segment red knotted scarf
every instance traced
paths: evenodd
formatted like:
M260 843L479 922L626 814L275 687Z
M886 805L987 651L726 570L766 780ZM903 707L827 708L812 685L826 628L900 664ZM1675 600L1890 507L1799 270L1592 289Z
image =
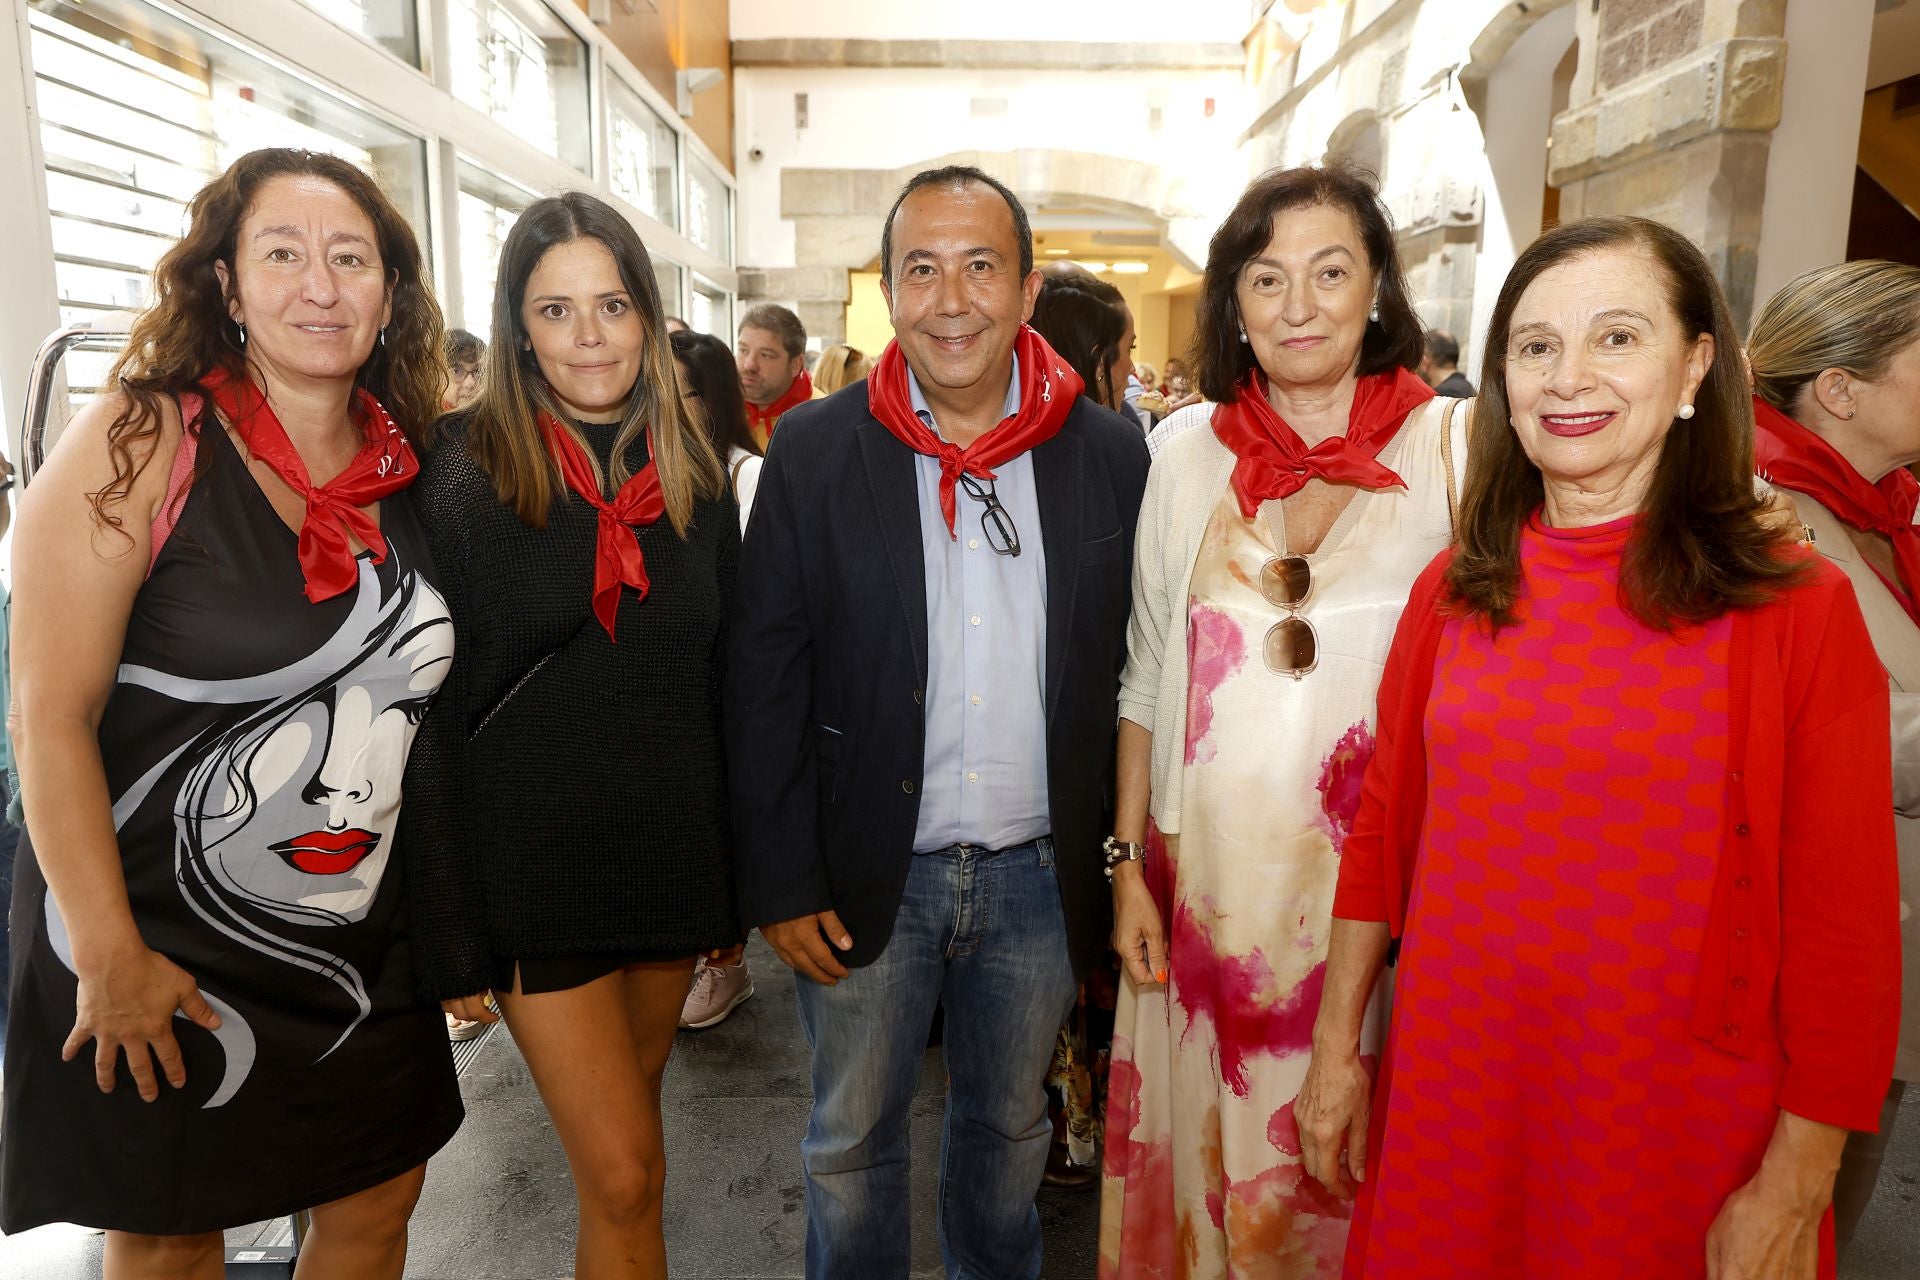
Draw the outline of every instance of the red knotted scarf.
M1389 443L1413 408L1433 398L1435 393L1420 377L1405 369L1359 377L1345 435L1327 438L1310 449L1269 404L1267 378L1255 367L1240 380L1235 401L1216 405L1210 420L1216 435L1237 457L1231 482L1245 519L1254 519L1263 501L1291 496L1314 477L1376 489L1405 485L1400 476L1377 461L1377 454Z
M794 379L787 392L770 404L763 407L747 401L745 405L751 427L762 440L770 436L780 417L790 409L812 399L813 384L808 372L803 369Z
M598 514L592 606L596 616L613 641L622 585L631 587L644 599L650 585L638 539L637 527L654 523L665 513L664 498L649 436L649 462L626 481L610 503L602 494L592 466L582 447L551 414L541 412L540 422L549 446L570 489L590 503Z
M202 378L201 387L249 450L305 501L306 511L298 535L297 552L309 601L318 603L348 591L359 577L349 535L357 536L379 564L389 548L377 522L362 509L411 484L420 470L411 444L376 397L362 387L354 391L354 405L366 440L349 465L326 484L314 486L305 464L264 395L250 379L232 379L225 370L215 369Z
M913 412L907 379L908 369L897 342L890 342L879 358L869 380L871 413L884 427L916 453L938 458L941 465L940 504L950 535L957 537L955 488L962 472L990 481L996 478L991 469L1026 452L1057 435L1085 386L1083 380L1030 326L1022 325L1014 347L1021 383L1020 408L963 449L942 439Z
M1896 468L1875 484L1866 480L1828 441L1762 399L1754 397L1756 471L1770 482L1813 498L1852 529L1887 535L1893 546L1900 582L1879 575L1915 622L1920 625L1920 607L1913 593L1920 584L1920 531L1912 524L1920 499L1920 482L1906 468Z

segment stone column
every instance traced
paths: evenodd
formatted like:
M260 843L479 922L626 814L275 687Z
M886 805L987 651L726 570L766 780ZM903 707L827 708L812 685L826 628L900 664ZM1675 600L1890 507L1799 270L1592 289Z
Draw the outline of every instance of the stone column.
M1656 218L1684 231L1702 247L1718 273L1737 321L1745 325L1753 306L1770 133L1780 121L1787 53L1784 0L1598 0L1594 10L1581 5L1580 32L1594 56L1581 60L1588 93L1554 123L1549 182L1563 190L1562 218L1629 212Z

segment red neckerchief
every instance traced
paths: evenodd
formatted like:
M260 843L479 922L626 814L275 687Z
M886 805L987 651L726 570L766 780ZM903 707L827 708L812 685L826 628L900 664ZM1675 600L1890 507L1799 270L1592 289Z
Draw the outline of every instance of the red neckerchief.
M812 398L813 386L809 373L803 369L795 378L786 393L764 408L747 400L746 408L750 424L758 435L770 436L780 417L791 408L808 401Z
M358 537L378 563L384 561L389 547L375 520L362 509L411 484L420 471L412 445L376 397L364 388L355 389L354 402L366 441L347 467L325 485L313 485L305 464L264 395L249 378L233 379L225 370L215 369L202 378L201 387L254 456L267 463L274 473L305 501L306 511L298 535L297 552L309 601L318 603L348 591L358 581L358 567L348 534Z
M1022 454L1056 436L1085 387L1082 379L1030 326L1022 324L1014 349L1022 384L1019 409L963 449L943 440L913 412L908 384L908 367L896 341L891 341L880 356L869 379L870 410L877 421L916 453L937 458L941 465L939 500L950 534L957 538L955 489L962 472L990 481L996 478L992 468Z
M543 411L538 419L568 487L594 507L598 514L592 606L596 616L613 641L622 585L632 587L642 599L647 595L650 583L639 544L637 527L655 523L665 512L664 500L649 434L647 464L625 482L611 503L602 495L589 460L580 445L552 415Z
M1311 477L1373 489L1406 485L1400 476L1377 461L1377 454L1388 444L1414 408L1433 398L1435 393L1421 378L1404 368L1360 377L1353 398L1346 435L1327 438L1310 449L1269 404L1267 379L1256 366L1241 379L1233 402L1217 404L1210 419L1214 432L1237 457L1231 481L1244 517L1252 521L1263 501L1283 498L1300 490Z
M1891 581L1874 569L1912 619L1920 625L1920 609L1912 590L1920 584L1920 531L1912 524L1920 499L1920 482L1906 468L1896 468L1875 484L1869 482L1825 439L1757 396L1754 400L1756 471L1769 482L1813 498L1851 528L1886 535L1892 543L1900 581Z

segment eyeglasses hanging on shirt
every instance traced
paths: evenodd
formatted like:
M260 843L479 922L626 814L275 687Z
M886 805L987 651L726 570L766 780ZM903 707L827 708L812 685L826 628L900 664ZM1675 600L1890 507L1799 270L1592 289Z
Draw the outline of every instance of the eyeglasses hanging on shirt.
M969 497L982 503L984 507L981 520L983 532L991 549L998 554L1017 557L1021 554L1021 546L1016 528L1008 512L998 499L994 483L962 471L958 479Z

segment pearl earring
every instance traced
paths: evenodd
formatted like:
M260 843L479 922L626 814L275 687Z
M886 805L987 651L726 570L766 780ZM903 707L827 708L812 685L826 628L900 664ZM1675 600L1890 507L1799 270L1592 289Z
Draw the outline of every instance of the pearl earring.
M1238 341L1244 344L1248 342L1248 336L1243 326L1238 331Z
M1377 323L1380 321L1380 312L1378 304L1376 303L1370 308L1369 317L1370 322Z
M1692 419L1695 415L1695 406L1689 402L1679 407L1677 416L1683 420L1687 420Z

